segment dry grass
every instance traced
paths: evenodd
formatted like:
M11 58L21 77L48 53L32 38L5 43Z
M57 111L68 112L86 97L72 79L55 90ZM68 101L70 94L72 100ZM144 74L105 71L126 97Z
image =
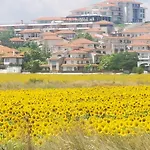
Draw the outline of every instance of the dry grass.
M66 88L71 87L69 88L78 87L85 87L100 86L123 85L121 86L132 85L150 85L150 76L149 74L145 75L123 75L99 74L93 74L73 75L56 75L48 74L50 75L40 74L5 74L7 75L0 74L0 89L18 89L25 88L23 89L32 88Z
M33 89L40 88L44 89L55 88L72 88L79 87L77 88L87 87L104 86L130 86L146 85L150 85L150 82L143 82L141 81L133 82L113 81L107 81L92 80L86 81L82 80L78 80L78 81L69 82L65 81L61 82L62 81L58 81L40 82L34 82L36 83L30 82L30 81L26 83L18 82L9 82L1 83L0 86L0 90L18 89Z
M49 140L45 141L41 141L41 145L37 145L31 146L29 140L28 143L18 142L14 143L16 142L9 141L6 145L0 146L0 150L150 150L150 135L148 134L141 135L129 136L123 137L119 136L101 135L103 136L94 135L90 136L84 135L84 133L78 130L74 131L73 130L71 134L64 133L60 136L51 137Z

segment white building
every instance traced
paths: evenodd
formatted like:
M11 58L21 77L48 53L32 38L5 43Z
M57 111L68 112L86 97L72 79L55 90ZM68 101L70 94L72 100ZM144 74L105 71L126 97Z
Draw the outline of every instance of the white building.
M21 72L22 65L23 61L24 55L20 53L16 49L12 49L5 46L0 45L0 72L5 73L17 73Z
M23 29L20 33L22 39L27 40L34 38L39 38L41 34L41 30L39 29L25 29L24 31Z
M145 21L145 8L140 6L143 4L134 0L107 0L90 6L88 7L75 10L71 11L72 14L70 15L76 16L74 15L80 16L78 15L96 14L102 15L105 16L111 16L111 20L112 22L121 23L126 23L141 22Z

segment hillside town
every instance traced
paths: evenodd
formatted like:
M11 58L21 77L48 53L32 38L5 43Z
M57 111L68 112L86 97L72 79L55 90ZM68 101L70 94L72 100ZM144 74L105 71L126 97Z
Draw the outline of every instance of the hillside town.
M146 8L142 6L142 3L134 0L107 0L100 2L84 8L80 8L71 11L69 15L64 17L41 17L36 19L32 22L27 24L22 21L18 24L14 24L0 25L0 34L4 35L5 32L9 30L13 31L13 36L9 39L10 45L9 47L6 42L1 41L0 50L1 61L0 68L0 73L7 73L9 72L18 73L22 72L22 65L24 61L25 57L25 51L21 51L20 48L27 43L35 43L40 51L44 51L45 54L51 54L46 59L46 63L40 63L40 67L42 71L47 72L53 73L64 72L98 72L101 61L99 60L102 56L115 54L127 52L132 53L136 53L138 57L137 67L144 66L149 70L150 62L150 23L146 21ZM15 45L15 47L11 46Z

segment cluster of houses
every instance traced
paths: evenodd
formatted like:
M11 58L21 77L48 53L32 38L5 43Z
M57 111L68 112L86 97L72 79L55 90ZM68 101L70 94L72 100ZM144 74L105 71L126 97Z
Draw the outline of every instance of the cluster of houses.
M34 23L28 24L21 23L21 24L4 25L0 25L0 32L2 32L10 27L14 29L15 33L14 38L9 39L11 42L18 45L21 45L27 41L35 42L41 47L45 47L47 51L51 52L52 56L47 59L47 64L40 67L51 72L78 72L91 71L96 72L98 67L99 61L99 57L103 55L116 53L123 52L137 52L139 59L137 66L144 65L148 67L150 66L150 23L144 23L145 16L145 12L146 8L142 7L142 3L137 2L134 0L106 0L106 1L99 3L93 5L86 8L83 8L71 11L70 15L66 17L42 17L35 20L34 19ZM0 53L1 63L6 67L5 70L11 67L15 66L17 64L19 68L22 63L24 56L16 50L12 49L2 46L0 46ZM76 35L78 31L90 34L94 40L94 42L84 38L75 39ZM131 25L127 25L123 28L116 26L115 22L124 23L132 23ZM13 68L13 73L21 70Z

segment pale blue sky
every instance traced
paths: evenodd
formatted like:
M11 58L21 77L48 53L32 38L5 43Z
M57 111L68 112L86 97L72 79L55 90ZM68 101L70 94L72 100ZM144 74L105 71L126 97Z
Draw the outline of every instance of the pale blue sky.
M26 22L30 22L30 21L42 16L63 16L68 15L70 10L82 7L84 7L97 2L101 2L103 0L0 0L2 2L0 6L0 23L16 23L21 21L19 20L23 20ZM139 0L140 2L144 2L145 4L145 6L149 7L150 5L150 1L148 0ZM149 10L148 12L150 12Z

